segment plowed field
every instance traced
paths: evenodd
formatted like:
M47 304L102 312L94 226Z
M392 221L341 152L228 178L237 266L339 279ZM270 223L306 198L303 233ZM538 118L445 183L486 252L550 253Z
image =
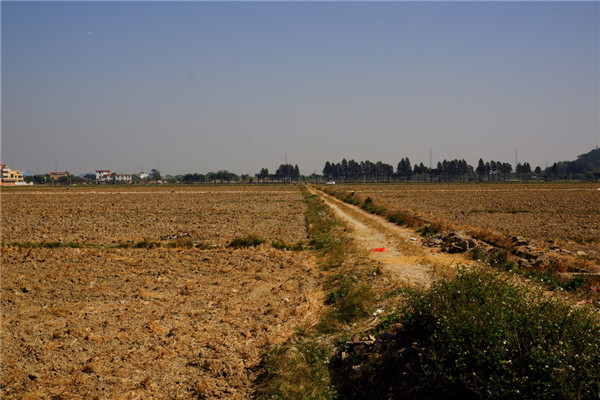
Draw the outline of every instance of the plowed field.
M292 187L265 187L238 191L219 189L209 191L161 189L135 191L85 190L2 192L2 365L0 394L6 399L39 398L58 399L117 398L130 399L249 398L260 354L269 346L284 341L297 326L316 318L319 310L318 273L313 270L314 259L310 252L277 251L267 244L254 248L234 250L223 246L208 250L186 247L114 248L125 241L162 240L172 235L187 233L192 240L223 245L233 237L254 234L264 239L294 241L307 238L303 213L305 208L300 191ZM30 242L69 242L95 245L78 248L25 247Z
M269 187L244 187L236 191L229 187L211 186L210 189L188 188L130 188L116 189L100 187L47 190L2 191L2 238L4 243L17 242L68 242L107 245L130 241L163 241L175 236L186 236L191 240L216 244L225 243L236 237L252 234L266 238L294 242L305 238L304 215L305 206L299 191L291 186Z

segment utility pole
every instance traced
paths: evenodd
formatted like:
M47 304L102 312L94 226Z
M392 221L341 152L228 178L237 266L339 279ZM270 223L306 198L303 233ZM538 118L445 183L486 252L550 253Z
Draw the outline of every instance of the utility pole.
M429 164L429 168L431 171L432 167L432 150L430 150Z

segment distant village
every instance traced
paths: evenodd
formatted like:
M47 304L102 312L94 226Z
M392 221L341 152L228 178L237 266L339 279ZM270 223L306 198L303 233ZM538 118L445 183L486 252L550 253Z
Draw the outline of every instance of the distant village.
M67 171L53 171L46 174L42 174L32 175L17 169L13 169L5 164L0 164L0 186L26 186L36 184L50 184L54 183L67 184L85 184L92 183L96 184L109 183L163 183L163 179L155 179L157 178L163 178L156 172L153 180L151 180L151 174L142 172L138 174L118 173L108 170L97 170L93 173L86 174L79 176L74 176Z
M12 169L7 164L0 164L2 171L0 185L5 186L17 186L39 184L51 185L56 184L66 185L91 184L182 184L205 183L291 183L309 179L313 180L320 175L313 174L307 177L301 175L297 165L283 164L271 175L266 167L253 176L246 174L239 175L225 170L205 174L191 173L173 176L168 174L164 176L156 169L152 169L149 173L141 172L137 174L119 173L109 170L97 170L93 173L88 173L76 176L67 171L54 171L44 174L30 174L20 170Z

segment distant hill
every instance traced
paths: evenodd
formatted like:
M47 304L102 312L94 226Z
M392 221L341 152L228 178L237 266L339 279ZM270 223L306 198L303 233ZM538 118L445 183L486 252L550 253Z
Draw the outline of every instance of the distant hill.
M572 162L580 166L587 171L591 170L593 171L600 170L600 148L596 148L596 149L584 154L578 156L577 160Z
M565 161L557 163L558 170L563 173L574 175L591 175L597 175L600 171L600 148L597 148L589 152L578 156L576 161Z

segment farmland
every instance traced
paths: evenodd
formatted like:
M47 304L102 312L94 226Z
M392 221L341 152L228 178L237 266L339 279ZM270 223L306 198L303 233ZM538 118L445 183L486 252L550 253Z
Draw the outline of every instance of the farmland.
M349 375L340 375L337 388L328 375L334 366L334 344L339 342L341 352L375 342L373 349L389 346L397 338L394 333L374 341L366 332L384 321L394 322L406 300L402 284L425 288L432 284L434 270L450 274L460 264L476 264L464 254L452 254L434 249L410 225L399 226L311 189L273 185L212 185L208 186L28 188L2 191L2 364L0 393L4 399L41 398L69 399L100 398L246 399L257 395L304 398L317 391L325 398L338 390L354 390L351 379L364 364L351 356L345 360ZM409 209L425 223L427 219L443 219L454 227L469 226L524 236L537 249L547 246L570 250L573 259L578 251L585 251L586 262L597 262L599 190L589 185L402 185L336 185L335 191L355 192L362 200L372 197L372 207L385 206L388 210ZM410 391L416 377L408 365L403 390ZM597 346L590 350L572 350L575 355L585 351L597 358ZM380 385L387 390L396 380L383 380ZM277 354L302 361L282 361ZM585 367L594 374L598 367Z
M402 208L448 220L457 227L468 226L489 229L496 232L521 236L535 241L539 244L555 244L574 252L583 251L587 256L596 260L600 260L600 191L597 184L479 184L431 185L427 184L411 185L338 185L335 189L354 191L364 197L370 196L379 204L391 209Z
M296 242L306 238L305 204L298 188L271 186L267 188L214 187L210 190L157 188L128 189L96 188L74 188L68 190L2 191L2 398L247 398L261 351L286 340L297 326L316 318L318 276L311 253L277 250L269 245L270 241ZM256 235L268 242L259 247L235 249L226 246L233 238ZM154 244L150 246L134 246L140 243Z

